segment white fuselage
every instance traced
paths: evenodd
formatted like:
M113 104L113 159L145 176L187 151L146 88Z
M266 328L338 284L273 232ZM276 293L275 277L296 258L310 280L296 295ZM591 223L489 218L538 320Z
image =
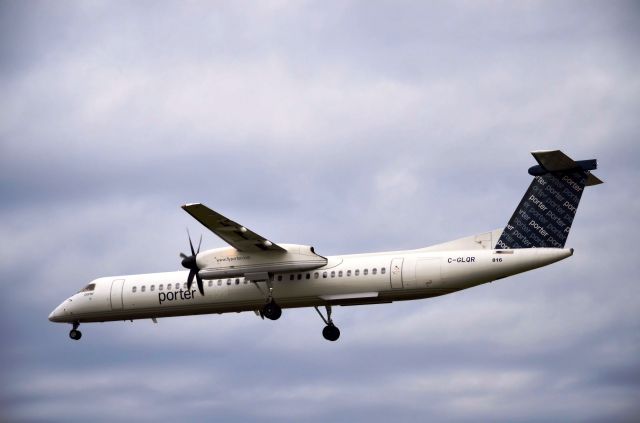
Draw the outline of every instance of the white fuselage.
M194 287L186 289L187 271L107 277L94 280L92 290L79 292L67 299L54 310L49 317L50 321L74 323L137 319L199 314L252 311L258 311L264 305L271 285L273 297L282 308L329 305L347 305L385 303L395 301L433 297L468 288L553 263L572 255L573 249L534 248L506 250L479 249L434 251L427 249L327 257L327 264L314 270L291 272L272 273L270 282L254 282L241 277L204 280L204 297Z

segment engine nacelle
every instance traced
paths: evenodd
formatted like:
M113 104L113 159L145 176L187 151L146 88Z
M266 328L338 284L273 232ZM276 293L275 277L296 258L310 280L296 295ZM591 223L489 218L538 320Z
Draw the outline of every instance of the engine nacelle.
M217 279L233 277L246 277L253 279L258 275L262 275L270 273L282 272L306 271L321 267L327 264L327 259L315 253L314 249L310 246L290 244L277 244L286 250L285 252L277 251L247 252L239 251L232 247L215 249L204 251L198 254L196 260L200 276L205 279Z

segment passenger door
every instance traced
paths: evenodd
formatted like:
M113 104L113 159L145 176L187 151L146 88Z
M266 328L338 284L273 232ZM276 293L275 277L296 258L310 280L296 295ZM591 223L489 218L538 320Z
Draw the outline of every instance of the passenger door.
M110 297L111 307L112 310L123 310L123 300L122 295L123 293L124 279L117 279L112 281Z
M399 289L403 288L402 279L402 270L403 258L394 258L391 263L390 270L391 288L395 289Z

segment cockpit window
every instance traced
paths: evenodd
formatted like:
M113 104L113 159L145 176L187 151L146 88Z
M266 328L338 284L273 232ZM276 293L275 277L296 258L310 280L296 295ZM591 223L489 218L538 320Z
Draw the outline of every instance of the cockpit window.
M89 284L79 291L77 292L89 292L94 290L95 288L95 283L91 283Z

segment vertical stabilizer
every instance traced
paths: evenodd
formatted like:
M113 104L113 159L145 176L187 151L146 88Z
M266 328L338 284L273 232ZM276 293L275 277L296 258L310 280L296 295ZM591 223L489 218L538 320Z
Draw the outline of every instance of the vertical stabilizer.
M565 244L585 186L599 184L603 182L589 172L597 167L596 160L574 161L559 150L531 152L540 165L529 168L529 172L534 178L496 244L495 249L538 248L563 248Z

